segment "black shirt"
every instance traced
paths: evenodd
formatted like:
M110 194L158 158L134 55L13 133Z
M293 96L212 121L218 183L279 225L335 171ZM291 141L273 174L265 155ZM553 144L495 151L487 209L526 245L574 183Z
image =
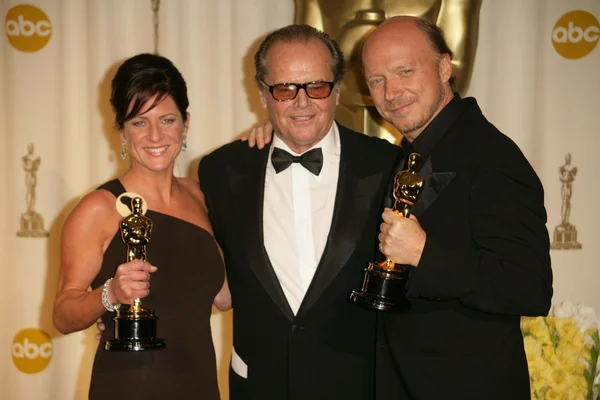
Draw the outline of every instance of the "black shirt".
M391 207L394 202L392 190L396 172L408 169L407 168L409 154L415 152L421 155L421 164L416 166L417 170L423 165L429 156L433 149L463 112L467 105L461 98L458 93L454 93L454 97L450 101L434 118L414 140L410 143L404 136L401 142L402 154L388 185L387 195L384 199L384 207Z
M422 156L422 164L427 159L432 150L462 113L462 106L464 103L458 94L459 93L455 93L452 99L411 143L405 138L402 139L401 144L403 151L403 164L402 169L406 169L407 157L409 153L416 152Z

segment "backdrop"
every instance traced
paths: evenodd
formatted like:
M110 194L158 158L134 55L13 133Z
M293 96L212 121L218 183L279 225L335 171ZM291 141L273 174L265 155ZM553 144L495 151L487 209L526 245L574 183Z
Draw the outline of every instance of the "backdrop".
M118 63L137 52L153 52L156 44L151 0L27 0L0 0L6 30L0 41L0 183L0 275L0 399L86 399L91 366L97 343L93 340L94 328L64 337L52 327L51 314L59 267L58 236L64 219L82 195L126 169L118 156L120 148L108 101L108 86ZM482 0L479 39L472 79L467 95L475 96L487 117L519 145L540 176L545 188L549 232L554 243L552 258L555 281L555 304L563 300L585 303L600 309L598 251L600 218L594 205L600 190L597 175L600 169L597 95L600 91L600 50L597 46L600 33L600 3L596 0L508 0L498 1ZM200 156L230 141L264 117L253 81L252 56L265 33L294 21L294 0L172 0L162 2L158 14L158 50L178 66L188 82L192 113L187 152L179 156L176 175L194 177ZM231 314L214 312L212 322L222 395L227 400L227 373L231 344Z

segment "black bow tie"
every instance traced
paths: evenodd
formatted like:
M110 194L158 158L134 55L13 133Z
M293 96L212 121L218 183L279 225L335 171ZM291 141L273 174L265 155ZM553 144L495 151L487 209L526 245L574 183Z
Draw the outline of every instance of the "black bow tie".
M276 173L278 173L288 168L291 164L295 162L299 163L309 171L318 176L322 168L323 162L323 156L321 148L315 148L299 156L295 156L280 148L274 148L271 158L272 163Z

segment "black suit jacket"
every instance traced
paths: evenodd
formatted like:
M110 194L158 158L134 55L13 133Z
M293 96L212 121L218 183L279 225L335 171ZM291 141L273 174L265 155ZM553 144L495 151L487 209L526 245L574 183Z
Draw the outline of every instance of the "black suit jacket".
M339 177L332 223L323 255L297 315L293 315L265 251L262 224L265 168L268 158L268 149L248 148L247 143L238 141L224 146L204 158L199 167L200 184L204 193L216 239L223 249L233 303L234 335L234 349L248 366L248 376L245 380L230 369L230 394L232 400L339 399L372 399L374 395L376 313L353 305L349 300L349 292L360 287L364 269L375 256L376 239L381 213L381 200L394 165L398 162L399 148L383 140L362 135L339 126L341 151Z
M520 328L520 316L546 315L550 307L552 292L552 278L542 185L534 171L516 145L485 119L474 98L461 99L460 115L432 150L419 172L425 179L424 191L412 210L428 236L418 268L412 268L407 293L413 308L408 314L383 315L378 348L378 399L391 399L524 400L530 398L528 372Z

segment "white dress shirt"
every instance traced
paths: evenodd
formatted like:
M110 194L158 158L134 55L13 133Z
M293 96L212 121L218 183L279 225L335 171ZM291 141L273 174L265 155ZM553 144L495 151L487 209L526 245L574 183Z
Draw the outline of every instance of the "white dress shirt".
M296 314L313 277L324 250L331 225L338 180L341 146L337 125L333 123L329 132L322 140L310 149L321 147L323 154L323 167L318 177L296 162L277 175L272 165L271 156L273 149L277 147L297 156L280 138L274 136L266 169L264 198L263 221L264 244L271 263L292 311Z

